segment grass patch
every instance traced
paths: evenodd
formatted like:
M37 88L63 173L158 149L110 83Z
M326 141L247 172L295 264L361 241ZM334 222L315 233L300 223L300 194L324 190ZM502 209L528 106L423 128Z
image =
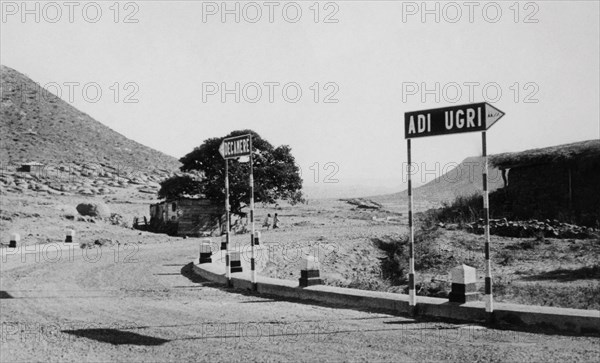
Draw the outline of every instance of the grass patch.
M538 283L522 283L516 284L501 278L494 281L494 289L495 299L502 301L508 301L521 304L582 309L600 309L600 284L591 282L583 285L576 285L568 284L557 286Z
M474 222L483 217L483 196L477 193L469 196L459 196L451 203L444 202L441 208L429 210L419 215L419 219L426 228L430 228L440 223L455 223L462 227L465 224Z

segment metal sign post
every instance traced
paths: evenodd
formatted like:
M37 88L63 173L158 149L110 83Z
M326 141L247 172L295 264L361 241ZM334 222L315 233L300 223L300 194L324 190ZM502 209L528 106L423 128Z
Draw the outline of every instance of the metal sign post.
M243 156L250 156L250 180L251 196L250 204L251 234L251 279L254 287L256 287L255 258L254 241L255 228L254 221L254 191L253 168L252 141L252 135L243 135L223 139L219 148L219 152L225 160L225 173L226 213L227 217L226 248L226 260L227 280L231 286L231 272L230 249L230 216L229 193L228 159L236 159Z
M409 231L410 238L409 243L409 306L415 306L416 304L415 273L414 264L414 236L413 213L413 206L412 183L411 176L412 172L411 155L411 139L407 139L408 165L407 169L408 179L408 201L409 209L408 213Z
M486 312L493 312L492 280L491 272L490 249L490 238L489 215L489 204L488 181L488 165L487 148L486 133L485 130L482 134L482 157L484 162L482 179L483 181L483 205L484 209L483 209L485 224L485 242L484 249L486 270L485 283L485 296Z
M226 276L228 281L228 285L231 286L231 281L230 246L230 214L229 191L228 163L228 159L226 157L225 162L225 193L226 197L225 200L226 222Z
M251 281L253 285L253 289L257 290L256 289L256 283L255 256L255 235L254 206L254 188L253 165L252 138L252 135L250 135L250 157L249 155L250 163L250 177L249 181L250 185L250 208L251 230Z
M505 116L503 112L485 102L472 104L418 111L405 113L405 137L407 141L408 163L408 195L410 244L409 257L409 306L416 306L414 259L414 236L412 183L411 178L412 170L411 139L414 138L480 131L482 133L483 181L483 204L485 224L485 240L484 249L486 270L485 283L485 298L486 312L493 312L492 278L491 273L490 248L489 210L488 173L488 165L486 131L501 118Z

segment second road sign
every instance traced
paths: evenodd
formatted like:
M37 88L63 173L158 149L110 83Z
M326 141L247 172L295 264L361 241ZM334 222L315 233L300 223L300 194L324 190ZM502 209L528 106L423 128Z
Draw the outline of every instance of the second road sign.
M488 129L505 114L487 103L476 103L472 104L426 110L405 113L405 139L413 138L479 131L484 131Z

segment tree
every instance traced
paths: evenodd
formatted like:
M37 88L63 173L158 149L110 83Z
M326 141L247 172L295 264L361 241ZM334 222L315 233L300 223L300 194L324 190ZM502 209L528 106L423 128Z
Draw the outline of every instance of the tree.
M201 194L200 182L195 178L189 175L184 175L182 176L174 176L163 181L160 184L161 187L158 193L158 198L172 199L176 199L187 195L191 196Z
M299 174L299 170L291 153L291 147L284 145L275 148L267 141L263 139L255 132L251 130L237 130L222 138L211 138L206 140L198 147L180 159L182 171L199 171L202 176L199 184L201 193L211 200L224 203L225 199L224 177L225 167L225 162L218 150L224 138L243 135L252 134L254 169L255 202L261 202L271 204L280 199L295 203L304 201L301 190L302 186L302 180ZM230 205L232 213L240 214L243 207L249 205L250 199L249 173L250 165L236 160L229 160Z

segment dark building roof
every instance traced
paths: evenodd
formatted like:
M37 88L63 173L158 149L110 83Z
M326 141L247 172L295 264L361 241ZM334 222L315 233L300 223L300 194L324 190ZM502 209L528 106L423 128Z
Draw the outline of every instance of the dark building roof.
M600 140L589 140L580 142L549 147L544 148L527 150L522 152L504 153L491 156L490 161L492 165L500 169L504 169L543 164L568 164L577 161L583 161L600 160Z

